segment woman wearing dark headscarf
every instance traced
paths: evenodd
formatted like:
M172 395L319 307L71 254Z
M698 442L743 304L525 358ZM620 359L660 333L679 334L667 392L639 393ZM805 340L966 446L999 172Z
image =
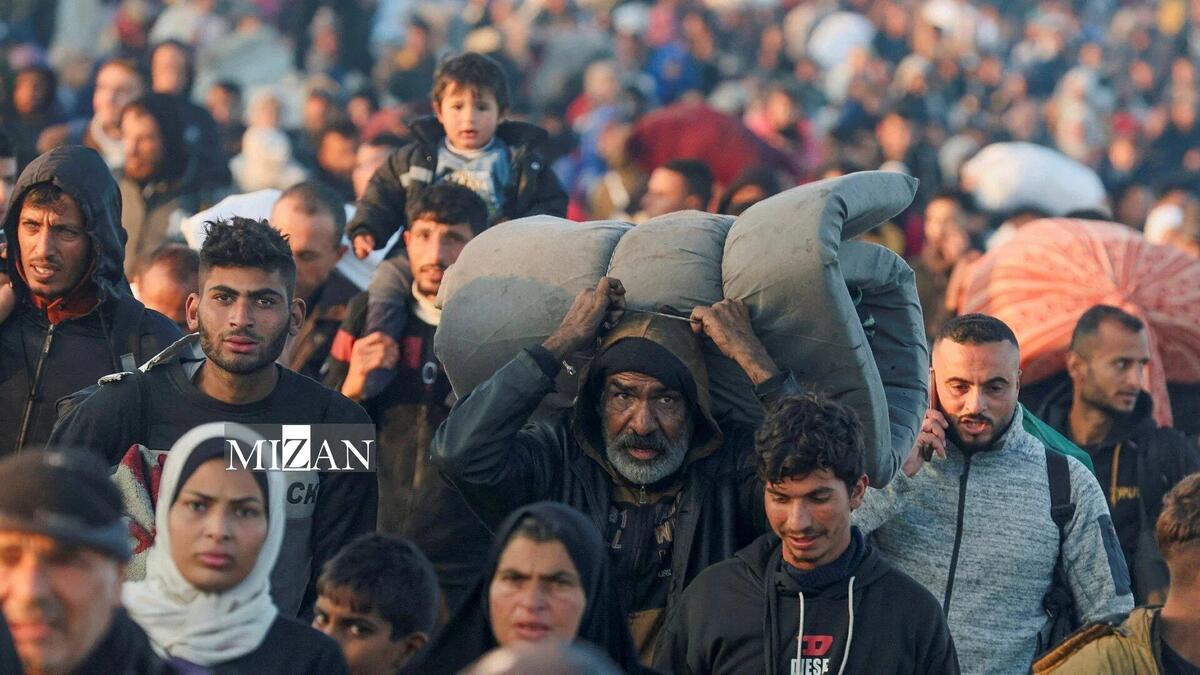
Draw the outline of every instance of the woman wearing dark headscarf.
M486 574L429 649L401 672L437 675L456 673L495 647L546 640L585 641L601 649L627 673L650 672L639 666L624 614L616 602L606 549L595 526L582 514L559 502L540 502L521 507L509 515L499 527L486 565Z
M279 612L271 599L269 577L280 551L286 522L285 481L281 472L226 471L225 463L225 437L247 445L263 439L245 426L209 422L186 433L172 446L163 469L156 513L156 538L148 559L146 580L125 584L122 600L133 619L145 630L155 650L166 657L209 668L214 675L347 674L347 668L336 642L323 634Z

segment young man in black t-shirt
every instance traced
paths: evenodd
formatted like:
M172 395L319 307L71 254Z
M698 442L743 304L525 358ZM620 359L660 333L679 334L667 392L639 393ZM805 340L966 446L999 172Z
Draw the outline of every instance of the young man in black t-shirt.
M189 296L186 311L189 329L195 331L152 359L138 371L104 377L99 388L59 420L49 442L55 447L92 449L113 464L138 464L133 473L141 476L142 464L128 454L142 445L151 455L169 450L180 435L204 422L227 422L265 425L372 424L364 410L343 396L275 363L289 335L295 335L304 319L304 301L294 297L295 266L287 240L265 222L234 217L231 221L210 222L200 257L200 293ZM375 529L376 481L371 473L288 471L288 521L282 551L272 575L272 596L282 613L309 617L315 597L315 579L323 563L357 535ZM138 542L138 548L148 548L150 541Z
M384 261L372 279L370 294L361 294L349 302L347 318L335 336L324 382L363 404L377 425L379 434L379 529L381 533L404 536L414 541L434 564L451 606L468 588L486 554L490 536L459 494L437 476L427 462L430 438L448 414L453 397L450 383L434 352L434 338L441 312L435 301L445 269L455 262L470 238L487 226L487 207L471 190L452 183L441 183L426 190L408 206L408 228L403 235L407 254Z

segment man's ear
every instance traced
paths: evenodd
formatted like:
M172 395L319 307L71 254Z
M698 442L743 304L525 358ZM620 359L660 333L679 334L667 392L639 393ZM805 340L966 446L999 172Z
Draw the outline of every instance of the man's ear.
M1083 357L1075 352L1068 352L1066 356L1066 369L1070 379L1074 382L1078 382L1084 377L1087 368L1087 364Z
M304 300L297 298L293 298L291 302L290 311L289 335L294 336L298 334L305 320L306 306Z
M200 297L198 293L190 293L185 304L185 318L189 332L196 332L198 329L198 306L200 301Z
M409 247L411 236L411 231L406 227L402 232L402 239L406 252Z
M855 510L861 507L864 501L866 491L868 484L868 478L866 474L862 474L854 484L854 488L851 492L849 501L851 511Z
M407 661L424 647L427 643L429 638L424 632L415 632L401 639L401 646L397 653L396 660L392 667L397 670Z

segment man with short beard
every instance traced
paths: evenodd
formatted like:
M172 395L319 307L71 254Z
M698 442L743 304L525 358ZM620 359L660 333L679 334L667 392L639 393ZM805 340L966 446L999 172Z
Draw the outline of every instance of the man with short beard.
M337 330L326 366L324 383L363 405L377 425L380 448L377 477L380 490L378 531L412 540L432 562L450 608L466 597L486 564L491 536L457 491L442 482L428 464L429 447L433 433L449 413L453 398L450 382L434 351L434 339L442 312L435 301L444 275L471 239L488 226L487 204L472 190L449 181L430 186L407 204L407 226L403 234L404 254L385 259L374 272L369 290L349 300L346 319Z
M543 343L526 349L455 405L433 439L431 458L486 523L494 526L509 510L533 501L558 499L590 516L609 544L618 590L643 661L647 661L664 616L699 571L728 557L766 530L761 491L755 475L752 428L714 419L699 332L742 368L765 406L800 388L790 374L779 370L751 329L748 309L733 299L693 310L690 321L641 312L624 314L624 288L618 280L604 277L595 289L581 291L556 331ZM571 416L532 418L543 398L552 391L565 357L594 345L605 317L617 323L602 337L595 357L581 377L582 385Z
M1158 426L1153 417L1153 401L1144 387L1145 371L1152 355L1144 322L1116 307L1098 304L1082 314L1075 328L1067 357L1067 381L1049 393L1038 413L1041 418L1089 454L1110 508L1118 538L1130 567L1137 604L1162 604L1169 581L1168 570L1155 542L1153 527L1161 510L1164 495L1181 479L1200 468L1200 452L1196 440L1175 429Z
M236 422L248 425L317 424L371 425L371 420L361 408L340 394L275 363L289 335L297 333L305 315L304 301L294 296L296 267L286 239L265 222L234 217L231 221L210 222L200 256L200 292L189 296L185 312L189 330L199 333L182 339L149 361L141 370L105 377L97 391L58 421L50 442L57 447L89 448L113 464L128 464L130 446L140 445L155 453L165 452L189 429L208 422ZM288 520L281 554L272 575L271 590L276 604L286 615L311 617L317 574L323 564L355 536L374 529L377 489L372 473L288 471Z
M14 186L3 226L7 247L4 294L11 304L11 314L0 320L0 456L42 446L49 437L58 413L55 402L113 372L134 368L181 336L175 324L135 299L124 276L124 234L120 225L121 203L117 186L98 152L78 146L65 146L46 153L27 166Z
M964 673L1026 674L1035 655L1053 645L1045 603L1049 589L1064 584L1073 602L1073 615L1082 623L1133 607L1129 575L1102 492L1089 470L1074 457L1059 455L1024 430L1017 400L1020 371L1017 339L1009 327L991 316L971 314L950 319L933 340L930 405L910 455L885 490L869 489L863 508L854 513L854 520L884 557L932 592L942 605ZM1052 513L1051 471L1068 479L1069 511L1061 533Z

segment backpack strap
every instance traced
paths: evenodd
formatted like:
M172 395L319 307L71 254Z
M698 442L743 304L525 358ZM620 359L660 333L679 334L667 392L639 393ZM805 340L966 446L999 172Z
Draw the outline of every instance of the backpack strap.
M111 339L113 348L118 354L121 370L128 371L134 371L142 360L141 335L140 329L145 310L144 305L132 298L122 298L117 304L114 314Z
M1065 539L1067 526L1074 515L1076 507L1071 500L1071 484L1068 459L1063 455L1046 447L1045 452L1047 461L1046 465L1051 502L1051 518L1058 528L1060 537L1060 549Z

